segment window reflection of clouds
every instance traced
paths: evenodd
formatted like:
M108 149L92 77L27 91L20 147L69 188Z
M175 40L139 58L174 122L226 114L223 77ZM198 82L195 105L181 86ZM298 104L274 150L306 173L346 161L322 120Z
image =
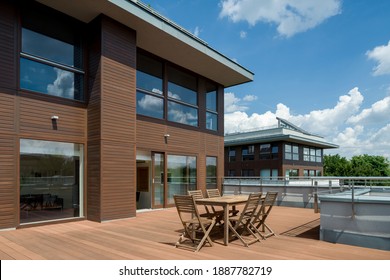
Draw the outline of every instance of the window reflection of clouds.
M21 88L44 93L56 96L73 99L74 97L74 73L56 68L48 65L43 64L22 58L20 68L20 78L21 76L20 84Z
M163 94L162 87L162 79L154 76L152 75L138 70L137 73L137 79L136 84L137 82L137 88L143 89L154 93Z
M163 99L151 95L140 93L142 92L137 92L137 114L140 114L153 117L162 119L163 117Z
M196 92L192 90L176 84L169 81L168 85L168 89L169 97L174 98L193 105L197 105L197 94Z
M168 120L176 122L193 126L198 126L198 114L197 109L193 108L173 102L168 102Z

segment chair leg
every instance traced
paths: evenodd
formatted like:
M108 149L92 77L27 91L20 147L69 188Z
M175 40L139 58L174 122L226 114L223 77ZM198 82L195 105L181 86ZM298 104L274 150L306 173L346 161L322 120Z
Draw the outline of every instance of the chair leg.
M232 225L229 221L229 227L233 232L236 237L243 243L245 247L250 247L248 246L256 242L260 242L260 240L256 235L249 227L249 225L244 226L243 231L244 232L246 231L252 235L254 239L246 241L242 235L243 234L239 234L236 227L232 226Z

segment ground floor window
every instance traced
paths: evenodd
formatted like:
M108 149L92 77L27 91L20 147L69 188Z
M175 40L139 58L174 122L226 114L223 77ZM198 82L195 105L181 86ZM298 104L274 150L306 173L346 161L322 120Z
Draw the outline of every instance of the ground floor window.
M216 189L217 187L217 157L206 157L206 188L209 189Z
M286 178L291 177L298 177L299 175L299 170L297 169L287 169L285 173Z
M38 222L42 221L78 217L83 216L83 207L82 203L83 199L83 145L79 144L34 140L20 139L20 223Z
M173 195L178 194L187 194L187 190L195 190L197 187L197 160L195 156L175 155L167 155L167 173L168 195L168 204L174 204Z

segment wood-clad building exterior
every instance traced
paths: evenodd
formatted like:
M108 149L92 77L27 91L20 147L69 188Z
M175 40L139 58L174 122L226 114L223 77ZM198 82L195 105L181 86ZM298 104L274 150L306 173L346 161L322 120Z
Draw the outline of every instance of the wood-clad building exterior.
M196 188L220 187L224 171L223 88L251 81L253 77L252 73L211 48L204 42L137 1L118 0L20 1L0 0L0 229L12 228L39 223L80 219L87 219L98 222L136 216L136 209L169 207L173 205L172 195Z
M225 145L225 176L230 177L261 177L266 180L270 179L275 181L279 177L287 178L292 177L306 177L323 176L323 161L324 149L338 148L338 146L326 141L323 137L316 135L310 133L281 118L278 118L278 126L269 128L225 135L224 143Z

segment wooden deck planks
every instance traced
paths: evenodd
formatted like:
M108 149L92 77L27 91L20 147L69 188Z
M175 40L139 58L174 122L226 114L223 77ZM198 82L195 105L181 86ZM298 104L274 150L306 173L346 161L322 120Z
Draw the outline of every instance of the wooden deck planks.
M88 221L81 221L40 226L0 232L0 258L4 260L9 259L50 259L59 260L64 259L117 260L121 259L154 260L164 259L191 260L231 260L235 259L244 260L258 259L279 260L335 260L342 259L349 260L370 259L377 260L381 259L390 260L390 252L340 244L334 244L317 240L312 237L306 239L304 233L311 230L318 225L319 214L310 209L292 208L275 206L269 218L268 223L278 235L245 248L237 239L227 246L222 245L222 236L214 237L216 242L213 247L205 246L197 253L173 247L182 229L179 218L175 208L138 213L136 218L100 223Z

